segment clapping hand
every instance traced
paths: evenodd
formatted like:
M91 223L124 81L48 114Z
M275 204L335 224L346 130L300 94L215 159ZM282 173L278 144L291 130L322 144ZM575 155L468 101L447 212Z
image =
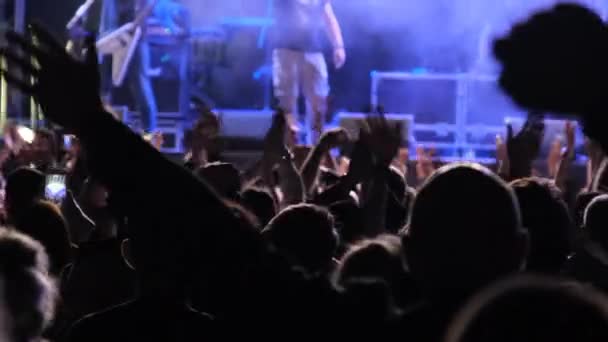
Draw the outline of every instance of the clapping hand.
M103 107L99 96L100 82L97 55L93 37L87 39L86 46L87 50L86 57L83 61L76 60L67 53L63 45L56 40L44 29L37 25L33 25L29 27L30 37L11 31L7 32L8 47L0 50L0 55L6 58L9 68L0 70L10 84L18 88L26 94L33 96L41 106L46 116L56 123L72 131L77 131L86 126L87 121L91 120L91 115L103 112Z

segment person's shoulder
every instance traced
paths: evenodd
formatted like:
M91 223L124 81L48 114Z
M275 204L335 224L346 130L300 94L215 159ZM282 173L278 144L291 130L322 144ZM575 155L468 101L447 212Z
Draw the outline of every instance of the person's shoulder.
M202 312L200 312L192 308L188 308L186 312L187 317L193 321L200 322L198 323L205 324L211 324L214 322L214 318L210 315L206 313Z
M131 306L132 302L128 302L126 303L120 304L98 312L87 315L79 320L70 328L68 341L72 342L77 341L94 341L103 339L99 334L103 332L107 327L111 326L115 329L119 329L114 322L120 322L129 317L129 309ZM100 337L97 340L96 337Z

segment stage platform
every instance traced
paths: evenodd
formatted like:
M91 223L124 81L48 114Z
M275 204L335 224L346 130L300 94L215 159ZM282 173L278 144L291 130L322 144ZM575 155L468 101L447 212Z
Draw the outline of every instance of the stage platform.
M503 125L481 125L477 124L465 126L467 140L463 143L457 143L452 132L455 128L453 124L443 122L433 123L420 123L418 115L401 113L387 113L386 117L391 122L402 125L403 137L403 146L409 148L411 159L416 160L415 149L419 146L437 151L436 159L447 162L466 160L488 165L495 162L495 140L497 135L506 137L506 123L510 122L517 131L525 119L521 117L505 117ZM263 139L271 124L273 112L269 110L241 110L219 109L215 111L221 121L221 133L227 153L238 155L244 153L258 153L263 147ZM165 137L164 153L175 154L184 154L184 139L195 118L184 118L174 113L159 113L158 128ZM341 126L348 130L352 137L356 138L359 124L367 114L363 113L340 112L335 115L333 122L327 124L326 129ZM548 119L546 123L546 132L541 154L541 158L545 155L554 139L564 139L563 134L564 121ZM577 162L583 165L586 160L583 154L583 133L577 132ZM125 114L125 122L132 127L137 127L137 113Z

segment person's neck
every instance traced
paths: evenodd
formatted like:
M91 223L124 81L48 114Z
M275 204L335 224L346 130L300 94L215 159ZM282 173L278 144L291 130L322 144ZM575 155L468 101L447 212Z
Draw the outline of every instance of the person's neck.
M160 301L173 304L180 305L187 305L188 303L186 292L182 287L168 284L149 284L150 283L140 283L138 293L138 299Z

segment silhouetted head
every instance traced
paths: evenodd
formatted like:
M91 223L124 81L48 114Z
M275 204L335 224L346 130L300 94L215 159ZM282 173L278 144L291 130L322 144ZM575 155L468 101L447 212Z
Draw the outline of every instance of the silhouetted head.
M407 221L408 208L411 203L414 192L413 190L407 186L404 176L396 167L392 166L389 169L390 171L387 178L388 190L386 221L386 228L388 232L395 234L402 230Z
M191 268L194 262L187 244L185 234L179 226L174 229L161 229L161 227L170 227L169 222L164 223L159 221L152 222L152 218L147 218L137 216L128 218L128 239L123 240L122 247L123 256L128 266L134 269L139 282L140 293L149 296L171 298L183 300L186 293L186 288L188 284Z
M419 190L412 207L409 226L403 238L403 246L410 272L426 295L439 298L465 296L496 279L520 270L524 263L527 250L527 235L522 229L520 213L515 195L508 185L489 170L477 164L452 164L437 170Z
M599 244L606 250L608 250L608 195L600 195L593 199L585 211L584 220L584 227L590 239Z
M335 221L335 225L340 237L341 249L347 249L349 245L355 243L361 239L363 239L365 234L365 228L363 222L361 209L353 199L333 203L329 208L330 211L334 217Z
M350 279L365 278L370 278L382 280L391 285L396 283L405 271L405 266L401 249L401 242L398 237L391 235L386 235L375 239L363 240L353 245L342 258L336 273L336 284L340 286Z
M273 197L268 191L257 188L247 188L241 195L242 198L241 203L256 216L262 227L265 227L276 214L276 206Z
M9 341L36 341L40 339L44 330L49 324L53 318L57 292L55 285L48 273L48 261L43 247L37 242L29 237L17 232L0 228L0 293L2 306L8 318L5 322L7 331L2 335L10 335Z
M500 282L476 295L455 317L448 331L446 342L472 342L543 341L568 342L577 341L604 341L608 339L608 302L605 296L592 288L588 288L576 283L569 283L551 278L525 276Z
M608 30L601 17L588 8L567 2L539 12L527 20L519 23L512 28L508 35L496 41L494 45L494 54L503 67L500 79L500 85L512 98L516 103L525 108L545 112L576 114L583 116L583 127L588 136L598 141L606 152L608 146L602 132L606 128L605 107L605 97L603 91L608 74L608 66L605 62L608 58Z
M68 233L67 224L58 207L52 203L44 201L38 201L33 204L21 215L17 217L14 222L14 226L18 231L31 237L41 243L48 255L50 262L49 270L52 275L59 277L63 269L71 260L71 246Z
M530 239L530 245L526 270L537 272L557 274L561 270L571 251L571 243L573 234L571 221L567 206L561 197L561 193L551 180L538 178L527 178L514 181L511 185L515 192L519 202L523 225L528 231Z
M18 216L24 210L30 207L36 201L44 198L46 177L42 173L34 169L24 167L16 170L9 175L7 179L5 204L9 220L13 220L15 216Z
M230 200L235 200L239 198L241 187L241 182L240 173L232 163L213 162L206 165L198 170L198 175L211 186L212 186L217 193L224 198Z
M575 221L575 225L578 229L584 225L584 216L586 209L593 199L602 194L599 192L582 192L577 195L575 202L574 209Z
M345 287L347 282L358 279L373 279L380 280L386 283L397 303L404 303L405 298L401 298L402 294L412 296L416 295L411 291L412 284L411 279L407 273L402 251L400 238L393 235L384 235L377 238L368 240L364 240L352 246L342 258L335 275L335 282L338 287Z
M323 273L328 272L332 265L332 259L335 254L338 243L338 237L334 227L334 218L325 208L306 204L301 204L286 208L273 219L263 231L263 235L267 238L271 245L293 265L311 274Z

